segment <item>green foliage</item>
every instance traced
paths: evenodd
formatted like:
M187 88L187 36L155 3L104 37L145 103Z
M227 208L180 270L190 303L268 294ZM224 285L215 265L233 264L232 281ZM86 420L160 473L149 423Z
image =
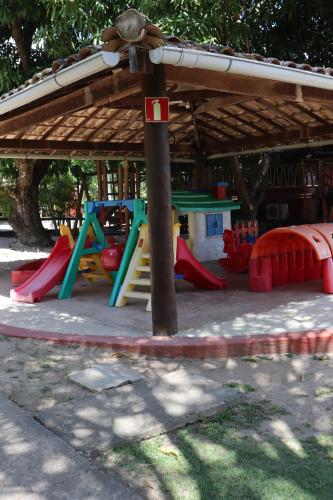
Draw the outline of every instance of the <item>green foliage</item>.
M14 203L9 190L5 188L1 188L0 191L0 217L3 217L7 219L13 212L14 207Z
M75 189L75 180L68 170L65 172L57 173L53 174L51 173L45 176L41 183L39 193L39 202L41 207L45 208L47 215L52 216L56 219L63 220L67 214L68 215L71 208L75 207L75 201L74 197Z
M308 2L301 0L191 0L132 0L131 5L146 14L152 22L158 24L166 34L174 34L182 38L231 46L240 51L252 51L288 60L307 61L312 64L331 66L333 54L333 5L331 0L315 0ZM67 56L83 45L100 42L100 33L104 28L113 24L115 18L128 7L128 1L96 0L0 0L0 94L14 87L40 69L50 65L53 59ZM55 205L63 206L63 198L57 186L61 177L44 180L42 190L50 183L50 191ZM258 159L242 159L242 167L248 185L254 184L256 169L253 165L258 163ZM28 58L28 66L22 64L22 58L14 31L14 26L19 29L23 48ZM8 161L0 161L0 174L15 180L16 173L8 173ZM64 192L69 193L71 181L66 177ZM96 168L87 163L81 166L83 171ZM55 163L51 169L56 170L63 168L60 163ZM90 186L96 191L96 184L91 181ZM45 199L45 193L41 193L41 199Z
M39 192L39 200L40 206L43 210L44 215L60 220L64 220L69 214L71 209L75 208L78 190L82 181L80 173L81 170L85 176L89 192L92 198L97 198L97 181L96 176L90 176L88 175L95 172L95 162L91 161L84 161L72 160L70 161L53 162L50 166L47 174L41 182Z

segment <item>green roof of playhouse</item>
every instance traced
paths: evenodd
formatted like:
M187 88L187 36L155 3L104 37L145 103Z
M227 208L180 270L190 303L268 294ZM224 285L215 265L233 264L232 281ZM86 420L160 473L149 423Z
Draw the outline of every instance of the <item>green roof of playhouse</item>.
M235 210L240 208L240 204L235 202L230 199L221 200L214 198L210 193L206 193L183 191L172 192L172 206L179 212L193 212L228 211Z

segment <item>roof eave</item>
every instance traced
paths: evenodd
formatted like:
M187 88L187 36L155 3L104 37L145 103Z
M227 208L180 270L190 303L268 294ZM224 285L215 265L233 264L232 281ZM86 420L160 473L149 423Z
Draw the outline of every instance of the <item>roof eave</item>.
M0 101L0 115L13 111L18 108L26 105L72 84L99 73L106 69L116 67L119 63L121 55L117 52L109 52L101 51L58 72L51 75L46 78L15 93L5 98Z
M210 53L210 52L172 46L163 46L149 51L149 56L152 63L157 64L164 64L188 68L194 68L210 70L242 76L272 80L304 86L307 86L329 90L333 90L333 80L332 76L279 65L255 60L247 59L244 57L230 56L223 54Z

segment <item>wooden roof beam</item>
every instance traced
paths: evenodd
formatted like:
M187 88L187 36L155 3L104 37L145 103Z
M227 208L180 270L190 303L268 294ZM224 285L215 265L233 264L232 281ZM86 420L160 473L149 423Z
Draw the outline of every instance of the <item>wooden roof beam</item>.
M214 110L228 106L239 104L245 101L248 101L248 98L243 95L234 95L228 94L230 95L225 95L221 97L214 98L207 101L196 107L194 114L197 115L202 113L206 113L207 111Z
M41 151L55 151L59 152L66 151L120 152L144 152L144 143L114 142L97 142L75 141L59 141L55 140L51 141L46 140L4 139L0 139L0 150L8 151L8 150L25 152L32 151L36 152ZM170 151L174 153L192 154L196 154L197 152L196 148L190 145L182 143L170 144Z
M217 96L221 97L222 93L221 92L202 89L201 90L179 91L172 90L167 92L166 95L169 99L171 103L179 101L187 102L200 101L204 101L205 99L216 98ZM141 94L136 96L130 96L115 102L113 106L110 105L109 107L120 108L124 107L127 108L136 108L134 107L143 108L144 106L144 98ZM224 96L230 99L230 95L224 95Z
M169 65L165 65L166 77L168 82L190 85L192 88L197 89L201 88L258 98L279 99L298 102L307 102L320 103L329 106L333 106L333 91L307 86L302 86L294 84L259 78L254 78L208 70L193 68L186 68Z
M288 130L275 134L258 136L240 140L225 141L219 145L217 144L206 144L203 149L205 153L209 154L218 153L234 153L236 154L242 150L251 148L255 149L259 149L263 147L286 145L299 142L305 142L330 136L333 136L333 124L314 127L301 128L294 130Z

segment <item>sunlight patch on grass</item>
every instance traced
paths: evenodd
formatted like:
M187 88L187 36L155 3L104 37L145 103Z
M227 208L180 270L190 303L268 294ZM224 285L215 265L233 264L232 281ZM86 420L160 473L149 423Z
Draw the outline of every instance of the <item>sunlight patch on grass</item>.
M285 409L274 405L269 401L254 401L249 403L245 402L230 407L211 418L204 418L199 422L174 432L114 450L108 450L104 455L104 465L109 466L116 465L141 480L141 485L157 485L162 494L166 493L173 499L200 500L221 499L261 499L265 500L280 499L313 500L317 498L330 499L333 486L333 437L324 437L302 440L302 457L294 447L281 440L273 439L258 441L240 431L247 429L258 429L263 420L274 419L287 413Z

